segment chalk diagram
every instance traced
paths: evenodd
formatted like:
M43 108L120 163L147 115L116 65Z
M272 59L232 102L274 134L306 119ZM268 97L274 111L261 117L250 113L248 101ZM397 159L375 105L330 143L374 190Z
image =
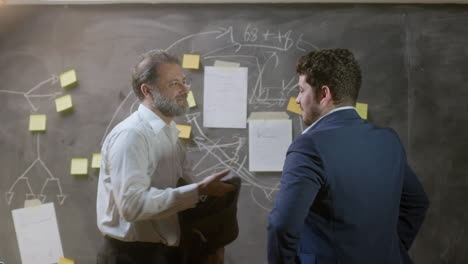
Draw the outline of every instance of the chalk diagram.
M174 50L200 54L201 64L212 65L213 60L224 60L240 63L243 68L247 63L249 70L249 81L248 88L249 92L248 105L252 110L273 111L268 109L280 109L284 112L290 96L296 96L297 79L292 69L290 75L285 78L278 76L278 86L265 86L263 78L267 71L278 67L282 55L293 57L292 51L304 54L308 51L319 48L303 39L303 34L297 34L290 30L285 32L265 30L260 30L254 24L249 24L241 30L243 38L239 40L235 39L236 28L230 26L211 31L201 32L189 35L179 39L166 48L169 53ZM193 165L193 169L195 178L203 177L223 168L228 168L238 174L243 180L243 186L250 187L250 195L253 202L266 211L272 210L274 193L279 190L279 179L274 182L266 182L256 176L246 168L247 154L246 150L247 146L247 137L233 134L226 142L226 136L218 138L208 137L200 125L202 113L192 110L183 117L187 124L192 126L192 140L195 146L187 148L189 157L194 155L198 157ZM129 105L134 92L130 89L126 96L117 108L102 137L101 145L112 127L117 124L116 117L125 110L123 105ZM193 44L195 40L201 40L219 43L220 47L216 49L203 52L202 48L196 49ZM128 110L128 115L134 112L139 104L136 98ZM299 127L303 130L302 118L298 114L293 121L299 123ZM251 76L256 76L254 80L250 80ZM251 52L252 48L256 52Z
M172 43L165 51L182 50L188 53L200 53L201 63L205 65L211 65L216 60L223 60L240 63L242 67L248 67L249 71L248 90L248 107L253 111L284 111L290 96L295 96L295 92L297 80L295 74L291 73L286 76L275 76L277 84L272 86L265 85L264 78L268 73L271 80L271 71L279 66L281 56L295 57L291 52L303 54L318 47L304 40L302 34L297 34L291 30L284 32L278 30L260 29L251 23L244 28L238 29L232 26L222 27L212 31L201 32L185 36ZM278 178L273 182L258 177L248 170L246 166L247 158L247 138L243 135L235 134L218 137L207 136L201 124L202 113L196 108L184 116L185 122L192 127L192 146L187 148L188 155L198 157L193 165L194 176L198 178L203 177L223 168L228 168L238 174L243 180L243 185L250 188L250 195L253 202L263 209L268 211L272 208L274 193L278 191L279 183ZM25 195L25 199L38 199L44 202L47 198L44 191L48 185L56 185L58 190L56 197L58 204L62 205L67 196L63 191L59 180L41 159L40 142L41 133L32 133L36 140L36 158L12 184L4 196L9 206L15 197L20 197L14 192L19 183L24 182L28 191ZM53 76L39 83L26 92L20 92L9 90L0 90L0 92L12 96L23 96L29 105L31 113L37 113L39 109L30 98L56 98L64 93L58 92L40 94L36 92L43 87L52 86L58 82L58 76ZM130 90L115 111L102 137L101 144L112 127L116 124L118 114L127 111L129 115L134 112L138 105L138 100L131 101L134 91ZM40 191L34 191L29 180L30 171L34 166L39 166L45 171L47 176L42 185ZM202 48L198 49L192 44L199 40L208 41L219 44L219 48L206 51ZM293 121L298 123L300 128L304 129L301 118L298 114ZM130 105L129 109L125 109L124 105Z
M8 205L11 205L12 201L17 194L16 194L15 190L19 183L23 182L26 184L28 191L25 195L25 200L34 199L38 199L42 202L46 201L47 197L44 192L44 191L48 185L55 185L59 191L56 195L57 202L62 205L66 199L67 195L63 193L59 178L54 175L41 158L40 143L41 133L33 133L33 135L36 139L36 158L27 168L22 174L18 176L5 194L5 198ZM57 75L53 75L49 78L40 82L26 92L22 92L7 90L0 90L0 93L6 94L8 95L23 96L30 106L30 113L37 113L40 109L30 100L33 98L40 98L53 99L63 94L63 92L56 92L39 94L34 93L44 87L51 87L57 83L59 79ZM30 183L30 178L28 175L33 167L39 166L46 172L46 178L42 185L40 192L34 191ZM34 177L38 177L41 175L34 175Z

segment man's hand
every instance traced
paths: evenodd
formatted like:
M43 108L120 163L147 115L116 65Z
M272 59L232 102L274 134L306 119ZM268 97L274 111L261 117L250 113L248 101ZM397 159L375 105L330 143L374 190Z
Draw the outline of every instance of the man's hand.
M230 170L227 169L212 175L205 178L201 181L197 183L200 196L201 195L207 195L220 197L227 193L235 190L236 188L234 185L220 181L220 180L228 174L229 174Z

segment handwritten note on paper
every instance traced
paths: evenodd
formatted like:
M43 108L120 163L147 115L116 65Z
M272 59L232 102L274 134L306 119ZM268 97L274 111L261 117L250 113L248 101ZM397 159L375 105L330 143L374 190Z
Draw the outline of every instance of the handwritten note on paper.
M366 119L367 119L368 108L368 104L362 103L356 103L356 111L357 111L361 118Z
M292 121L288 119L288 115L284 112L253 112L249 119L249 171L282 171L285 156L288 148L292 141Z
M240 67L233 71L228 72L219 70L217 67L205 67L204 76L204 107L203 112L204 116L203 123L204 127L229 128L246 128L247 102L247 88L248 68L244 67Z
M45 131L46 129L46 115L30 115L29 127L29 131L35 132L40 131Z
M88 159L84 158L75 158L71 160L71 172L69 172L73 175L87 175L88 173Z
M55 210L53 203L47 203L42 205L28 208L17 209L12 211L13 220L17 238L22 264L33 264L42 263L47 264L56 263L59 258L63 256L63 252L58 228Z

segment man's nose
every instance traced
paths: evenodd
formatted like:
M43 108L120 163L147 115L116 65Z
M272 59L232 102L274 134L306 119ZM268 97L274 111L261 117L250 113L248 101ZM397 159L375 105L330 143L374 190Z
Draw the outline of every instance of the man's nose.
M178 91L179 93L188 94L190 90L190 85L185 83L186 82L179 82L177 85Z
M188 94L190 90L190 86L186 84L182 84L183 92L186 94Z

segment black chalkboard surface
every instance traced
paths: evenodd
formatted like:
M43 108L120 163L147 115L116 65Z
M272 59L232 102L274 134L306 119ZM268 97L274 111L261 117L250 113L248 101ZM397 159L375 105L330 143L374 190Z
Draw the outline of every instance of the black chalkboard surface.
M219 129L203 127L203 66L212 66L216 59L240 63L240 67L248 67L248 113L255 111L285 111L289 98L296 95L295 59L313 49L342 47L353 50L362 67L363 83L358 101L369 104L369 119L381 126L392 126L399 134L407 149L408 158L425 187L431 202L429 214L411 252L416 263L468 263L468 212L465 207L468 200L468 138L466 134L468 127L468 5L357 5L345 4L263 5L178 5L13 6L0 6L0 198L0 260L7 264L21 263L11 210L23 207L25 199L37 198L54 203L64 254L78 264L94 263L101 236L96 226L95 206L98 170L90 170L87 177L70 176L70 159L75 158L91 158L92 154L100 151L101 142L110 129L136 109L138 103L130 88L130 69L142 52L156 48L165 49L179 56L188 53L201 54L201 69L187 71L198 106L191 109L189 115L177 119L178 123L192 125L192 138L184 141L193 164L196 177L201 178L222 167L229 167L243 177L244 184L239 199L239 238L226 248L226 263L266 263L266 223L278 186L280 172L256 173L248 171L248 129ZM33 133L28 130L29 114L47 114L47 132ZM77 70L78 86L65 90L57 83L57 75L71 69ZM74 110L63 115L56 112L54 98L69 93L73 99ZM288 112L293 125L293 136L297 136L304 128L298 114Z

